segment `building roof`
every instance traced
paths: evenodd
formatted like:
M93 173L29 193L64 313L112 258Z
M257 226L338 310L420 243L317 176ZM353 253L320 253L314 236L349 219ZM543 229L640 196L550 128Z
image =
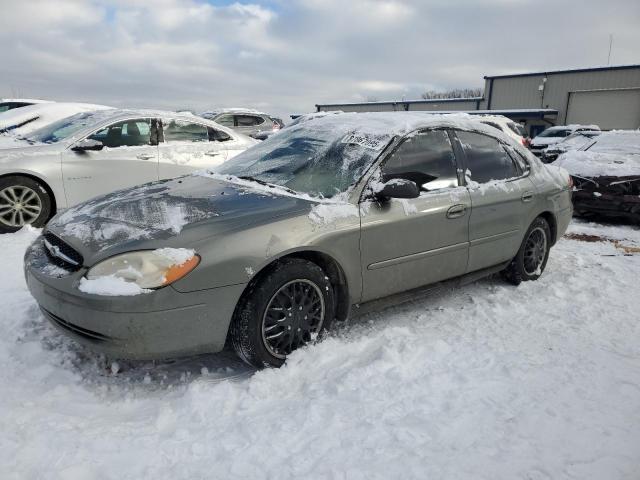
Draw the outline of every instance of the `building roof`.
M487 79L506 78L531 76L548 75L570 73L581 73L598 71L635 69L640 68L640 64L630 64L626 65L604 66L586 68L559 70L545 71L522 73L508 74L488 76L482 78Z
M436 103L445 103L468 102L475 102L482 101L484 97L467 97L465 98L453 98L431 99L404 100L386 101L360 102L330 103L332 104L316 104L316 107L329 107L350 106L373 105L383 105L406 104Z

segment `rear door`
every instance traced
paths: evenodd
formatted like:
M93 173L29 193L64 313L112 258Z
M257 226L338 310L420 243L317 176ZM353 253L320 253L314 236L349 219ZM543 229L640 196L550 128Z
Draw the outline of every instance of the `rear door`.
M468 225L470 206L469 192L463 187L459 187L459 177L455 156L447 130L430 130L410 136L403 141L382 166L382 179L386 181L395 178L402 178L414 181L421 187L420 197L413 199L394 199L381 203L370 199L361 202L361 246L363 281L363 302L463 274L466 270L468 254Z
M160 158L159 169L159 175L161 179L171 178L190 173L196 170L218 166L227 160L227 149L225 145L233 140L231 136L222 131L200 122L180 119L163 118L161 141L159 145Z
M496 265L513 258L518 250L525 232L531 220L535 203L536 190L534 184L530 181L524 160L516 157L515 150L493 137L481 133L456 130L456 148L463 153L467 188L471 201L471 210L469 220L469 262L467 270L469 272Z
M157 119L139 118L116 122L91 134L86 138L100 141L104 146L103 150L76 152L69 148L62 155L62 169L65 192L69 206L73 205L93 197L120 189L156 180L158 180Z

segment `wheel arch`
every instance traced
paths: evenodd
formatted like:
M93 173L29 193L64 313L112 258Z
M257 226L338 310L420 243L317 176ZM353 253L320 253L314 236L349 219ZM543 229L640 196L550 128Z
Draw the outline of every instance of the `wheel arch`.
M552 240L551 245L552 247L557 241L557 221L555 215L550 211L544 211L537 216L542 218L548 223L550 230Z
M24 177L29 178L39 183L47 192L51 200L51 210L50 214L49 219L55 215L57 211L57 200L55 194L53 190L46 180L39 176L32 173L26 172L21 172L17 172L7 173L0 174L0 179L11 177Z
M284 253L263 266L254 275L241 294L234 310L234 316L245 298L251 292L252 288L266 276L277 265L287 259L296 258L309 261L319 266L325 272L334 288L336 303L335 318L340 321L346 320L350 310L351 305L349 287L347 277L343 268L337 260L327 253L318 250L304 249ZM227 332L227 340L229 337L229 332Z

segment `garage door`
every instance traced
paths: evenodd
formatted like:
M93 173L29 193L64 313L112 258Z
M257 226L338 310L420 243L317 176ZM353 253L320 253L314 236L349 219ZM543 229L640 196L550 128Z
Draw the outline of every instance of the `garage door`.
M597 124L603 129L634 129L640 127L640 88L627 89L580 91L570 92L566 124Z

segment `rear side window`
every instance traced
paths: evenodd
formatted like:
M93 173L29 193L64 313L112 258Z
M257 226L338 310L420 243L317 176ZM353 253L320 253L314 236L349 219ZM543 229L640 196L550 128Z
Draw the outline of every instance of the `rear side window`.
M383 167L383 178L385 182L394 178L400 178L414 181L423 191L428 191L458 186L457 169L454 153L447 132L442 130L436 130L421 133L411 136L405 140L391 156Z
M239 127L255 126L263 123L266 121L261 117L250 115L236 115L236 125Z
M223 115L214 120L216 121L215 122L221 125L228 127L234 127L234 116L232 115Z
M480 183L484 183L494 180L499 180L517 177L519 173L514 162L502 146L496 139L482 134L463 131L457 131L456 133L463 147L467 161L467 173L473 181Z
M209 140L209 137L207 127L200 124L177 120L165 120L164 122L163 129L165 142L205 142Z
M492 126L494 128L500 131L503 131L501 127L496 123L488 121L484 121L480 123L482 123L486 125Z
M87 138L92 139L102 142L105 147L114 148L125 146L143 146L151 144L151 119L140 119L136 120L129 120L113 124L99 131Z

